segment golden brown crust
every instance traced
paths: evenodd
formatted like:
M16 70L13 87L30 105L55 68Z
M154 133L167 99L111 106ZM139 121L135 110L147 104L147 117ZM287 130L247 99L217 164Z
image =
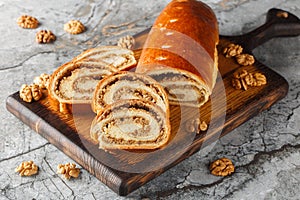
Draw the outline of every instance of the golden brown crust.
M219 40L218 27L215 15L211 9L205 4L201 2L193 0L174 0L170 3L169 3L156 20L150 32L137 67L137 72L141 73L145 73L167 67L190 72L197 76L201 81L205 82L211 92L214 86L216 80L217 60L216 46Z

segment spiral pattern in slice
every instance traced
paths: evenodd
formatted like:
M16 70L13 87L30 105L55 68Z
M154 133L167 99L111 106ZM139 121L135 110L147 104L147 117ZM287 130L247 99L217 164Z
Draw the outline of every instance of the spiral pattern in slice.
M183 105L195 107L200 107L206 102L207 102L211 92L201 80L193 74L183 70L176 70L169 68L153 71L146 73L162 85L168 94L168 97L170 104L177 105Z
M168 102L167 95L162 86L157 82L149 76L135 73L131 72L119 72L109 76L99 82L95 90L92 105L94 112L96 112L102 109L106 106L120 100L131 99L141 99L145 101L150 101L156 104L165 112L168 110Z
M115 70L116 71L127 70L136 64L136 62L133 51L129 50L130 49L123 48L116 46L103 46L94 48L85 51L79 55L74 58L74 61L84 60L97 62L98 61L105 63Z
M92 99L95 88L99 81L105 77L122 69L135 65L136 63L133 52L127 49L119 47L107 46L104 46L84 51L84 52L76 57L71 61L59 67L51 76L48 90L49 90L50 97L58 101L60 105L67 104L90 104Z
M97 115L92 124L90 133L93 139L99 142L99 147L103 149L156 149L161 147L168 142L170 135L170 126L169 121L164 113L159 106L151 102L139 100L140 99L132 99L130 100L122 100L109 105Z

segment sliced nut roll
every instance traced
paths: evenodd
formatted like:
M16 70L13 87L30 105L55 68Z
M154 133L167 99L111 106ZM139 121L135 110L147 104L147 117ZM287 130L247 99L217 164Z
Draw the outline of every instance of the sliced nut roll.
M69 62L57 68L50 78L49 85L49 94L51 98L58 101L61 107L67 104L90 104L92 100L94 90L98 82L106 76L125 68L136 65L136 63L133 52L127 49L119 47L104 46L91 49L87 50L73 59Z
M133 51L132 51L128 49L117 46L102 46L100 47L92 48L85 51L73 59L74 61L83 60L94 61L98 61L106 63L112 68L116 71L127 70L134 66L136 62Z
M96 113L101 110L106 106L120 100L131 99L141 99L146 101L150 101L158 105L166 113L169 109L167 95L165 91L161 85L156 81L150 77L146 75L139 74L131 72L118 72L107 77L101 80L98 84L94 92L92 104L93 111Z
M170 124L168 119L160 107L152 102L140 100L141 99L133 99L129 100L122 100L109 105L99 113L92 123L90 131L91 137L95 140L99 142L99 148L108 150L109 149L156 149L165 145L168 141L170 137Z
M61 103L70 104L88 104L91 102L94 90L98 82L104 77L108 75L113 73L114 71L108 67L106 63L96 62L82 62L80 61L75 63L71 62L67 63L56 70L50 79L50 83L49 94L56 99Z

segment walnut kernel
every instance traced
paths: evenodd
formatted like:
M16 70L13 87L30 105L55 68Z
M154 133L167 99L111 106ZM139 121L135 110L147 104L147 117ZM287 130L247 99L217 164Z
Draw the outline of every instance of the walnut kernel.
M229 175L235 171L234 166L231 160L230 160L226 158L222 158L217 160L213 162L212 162L209 168L211 172L211 174L218 176L225 176Z
M191 120L190 120L185 123L185 127L187 131L187 132L192 133L199 133L201 131L206 131L208 126L205 121L203 121L201 122L199 118Z
M233 57L241 54L243 50L243 49L240 45L234 44L229 44L225 49L224 47L223 54L225 54L226 57Z
M237 59L238 64L245 66L254 64L255 60L253 56L249 54L241 54L236 56L236 61Z
M234 78L238 79L246 77L248 74L248 72L244 69L241 70L239 69L237 70L233 73Z
M242 89L247 90L248 88L248 86L261 86L266 84L267 83L267 79L266 78L263 74L259 73L254 73L256 74L250 73L249 73L244 69L238 69L233 73L232 86L236 89Z
M49 30L40 30L40 31L36 33L36 42L39 43L48 43L52 42L56 40L56 36Z
M76 178L79 176L80 170L79 168L76 168L76 164L72 163L72 164L70 163L66 163L68 164L59 164L57 168L57 173L62 174L63 174L66 179L70 179L71 177Z
M232 86L236 89L238 90L242 88L242 86L240 80L236 78L235 78L233 79L232 80Z
M132 48L135 44L135 40L132 36L128 35L127 36L120 38L117 45L124 48L131 49L132 49Z
M32 98L36 101L40 100L42 96L43 95L41 90L39 86L35 84L31 84L30 87L32 95Z
M203 120L199 126L200 131L206 131L208 127L207 123L204 121Z
M288 18L288 13L283 11L278 11L280 12L277 12L276 16L282 18Z
M44 73L39 76L34 78L33 82L35 82L33 83L37 85L42 89L47 89L49 84L50 75Z
M28 84L24 84L21 86L20 93L20 98L24 101L29 103L32 102L32 98L33 99L31 90L30 86L26 85Z
M70 21L64 25L64 30L69 33L72 34L79 34L85 31L85 26L78 20L72 20Z
M19 172L20 176L30 176L36 174L38 171L38 166L33 163L33 161L25 161L27 162L22 162L15 170L15 172Z
M28 86L27 84L23 84L21 87L20 92L20 98L24 101L29 103L33 101L33 100L38 101L42 96L43 95L41 90L39 86L35 84L32 84Z
M17 19L17 24L21 27L27 29L34 29L38 27L39 21L35 18L31 16L25 15L21 16Z
M260 73L255 73L254 76L255 81L256 79L257 86L259 86L267 84L267 80L265 76L266 75L264 75Z

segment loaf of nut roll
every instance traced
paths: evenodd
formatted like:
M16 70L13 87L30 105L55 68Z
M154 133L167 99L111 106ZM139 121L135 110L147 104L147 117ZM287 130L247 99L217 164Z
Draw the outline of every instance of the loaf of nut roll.
M50 78L48 90L51 99L56 100L59 104L60 109L66 107L65 105L81 104L90 105L93 95L94 90L99 81L105 77L120 70L124 70L135 65L136 61L131 50L115 46L103 46L87 50L82 53L69 62L56 69Z
M216 46L219 40L217 20L214 13L210 7L200 1L190 0L172 0L165 8L158 17L152 27L146 41L139 60L136 71L138 73L148 74L164 86L168 94L170 104L177 104L189 106L199 107L208 101L216 82L218 69L218 56Z
M99 142L99 148L106 150L117 149L156 149L162 147L168 143L170 136L170 123L166 115L158 105L150 101L144 101L140 99L129 99L125 100L120 100L108 105L98 113L96 117L93 121L90 130L91 138Z
M161 85L156 81L150 77L146 75L139 74L132 72L124 71L122 72L118 72L108 76L103 79L97 84L94 94L92 104L92 108L95 113L97 113L108 105L120 100L131 99L140 99L146 101L150 101L156 104L167 114L167 119L169 116L169 105L167 95L165 91Z

